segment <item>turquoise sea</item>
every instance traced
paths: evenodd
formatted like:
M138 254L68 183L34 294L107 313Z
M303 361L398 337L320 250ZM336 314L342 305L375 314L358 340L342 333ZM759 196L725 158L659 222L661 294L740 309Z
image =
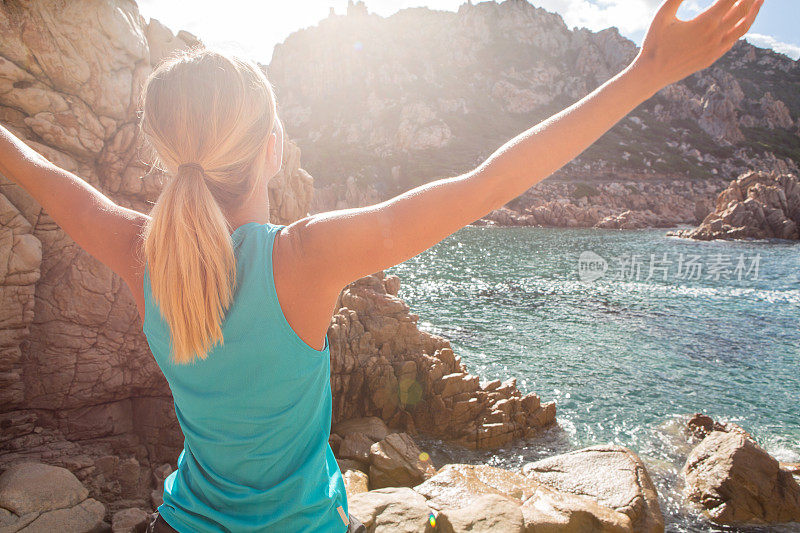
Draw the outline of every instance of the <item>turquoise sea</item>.
M716 531L714 527L688 512L681 502L679 473L690 447L682 431L686 416L697 411L744 426L770 452L782 461L800 461L800 243L780 241L700 242L666 236L666 230L627 230L465 227L427 251L387 271L401 277L400 295L420 317L420 329L447 337L470 371L485 380L515 378L522 393L535 392L545 401L556 400L558 426L540 438L491 452L472 452L429 441L435 462L482 462L513 468L538 458L599 443L614 443L629 447L642 456L658 488L668 531ZM789 531L784 528L752 528L745 531Z

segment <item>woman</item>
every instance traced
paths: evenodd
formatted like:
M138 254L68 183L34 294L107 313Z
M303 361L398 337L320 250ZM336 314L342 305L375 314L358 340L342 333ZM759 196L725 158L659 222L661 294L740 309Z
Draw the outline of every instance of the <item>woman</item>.
M339 292L352 281L415 256L471 222L510 201L573 159L639 104L665 86L714 63L752 24L764 0L720 0L689 22L675 18L682 0L665 0L657 12L638 55L628 67L579 102L510 140L475 169L457 177L437 180L376 205L314 215L285 226L269 223L267 184L281 167L283 136L272 88L262 71L252 63L205 50L194 50L165 62L152 73L143 90L141 130L157 161L170 177L149 216L121 207L74 175L51 164L0 126L0 171L28 191L79 245L124 279L134 295L148 343L173 392L176 414L186 439L176 470L164 482L164 502L153 516L150 531L356 531L364 528L349 512L342 477L327 440L331 423L330 353L326 334Z

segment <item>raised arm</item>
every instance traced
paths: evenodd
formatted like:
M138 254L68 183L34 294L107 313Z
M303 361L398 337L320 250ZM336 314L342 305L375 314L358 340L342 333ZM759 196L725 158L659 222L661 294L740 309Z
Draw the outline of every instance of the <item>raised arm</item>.
M133 210L121 207L81 178L51 163L0 125L0 173L26 190L44 209L53 220L82 248L114 271L130 284L138 271L134 265L132 255L138 232L147 216Z
M690 21L677 20L677 11L683 0L666 0L659 9L645 38L641 51L628 67L577 103L508 141L479 166L463 175L434 181L373 206L333 211L306 217L284 229L305 273L313 274L319 284L338 289L360 277L400 263L424 251L459 229L507 203L575 158L632 110L664 87L710 65L725 53L751 26L764 0L719 0L708 9Z

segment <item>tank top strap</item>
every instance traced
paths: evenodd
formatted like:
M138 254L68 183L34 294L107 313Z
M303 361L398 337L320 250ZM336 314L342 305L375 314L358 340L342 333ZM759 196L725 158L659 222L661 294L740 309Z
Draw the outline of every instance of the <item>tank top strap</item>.
M275 243L281 230L287 226L268 223L263 226L266 232L265 238L258 240L259 245L263 246L262 256L264 263L264 272L266 284L266 304L280 327L288 336L298 349L313 354L329 354L329 340L326 332L323 348L318 350L310 346L298 336L289 323L280 305L275 284L274 261L274 253Z

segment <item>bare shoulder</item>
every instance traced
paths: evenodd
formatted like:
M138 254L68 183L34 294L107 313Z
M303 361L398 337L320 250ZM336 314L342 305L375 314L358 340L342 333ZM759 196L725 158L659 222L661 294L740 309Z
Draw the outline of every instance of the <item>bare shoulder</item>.
M120 261L120 270L116 272L127 284L132 294L141 318L143 319L145 306L143 290L143 284L145 265L145 261L142 248L144 227L150 219L149 215L132 210L126 209L126 216L127 222L120 231L122 239L126 242L127 256L125 261Z
M297 226L289 225L282 228L275 237L273 245L273 269L276 291L279 304L287 321L297 335L308 345L318 351L324 347L324 338L330 324L340 289L323 281L327 278L316 273L317 263L309 258L303 256L304 252Z

